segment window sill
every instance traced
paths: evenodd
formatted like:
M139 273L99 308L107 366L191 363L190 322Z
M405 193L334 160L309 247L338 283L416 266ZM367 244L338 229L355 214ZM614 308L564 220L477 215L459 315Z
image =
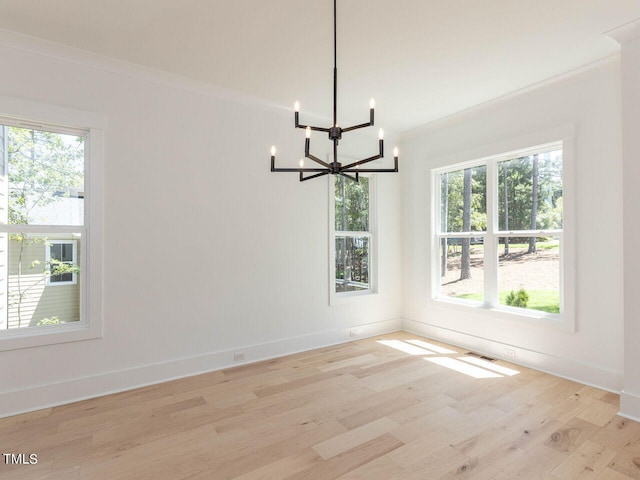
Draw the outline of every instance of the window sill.
M92 328L85 323L73 322L77 324L70 324L50 326L31 327L27 327L19 329L6 330L0 333L0 351L5 351L49 345L101 338L103 332L97 327Z
M369 288L368 290L356 291L351 292L331 293L330 296L330 306L351 303L358 301L363 298L369 297L373 297L377 296L378 292Z
M545 312L534 310L528 310L506 306L495 306L488 307L481 303L477 302L461 300L456 300L440 297L436 297L431 299L430 303L434 306L480 316L488 321L495 320L503 320L527 324L545 328L563 331L569 333L575 333L575 326L570 316L566 314L552 314Z

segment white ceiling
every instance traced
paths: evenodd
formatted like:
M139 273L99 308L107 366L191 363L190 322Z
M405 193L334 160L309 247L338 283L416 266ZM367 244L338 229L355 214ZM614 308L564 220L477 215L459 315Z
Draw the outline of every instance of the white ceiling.
M342 125L367 121L369 97L377 98L376 124L399 132L427 123L618 53L618 46L602 33L640 17L640 0L338 0L338 119ZM301 122L306 111L330 118L332 106L332 0L21 0L0 0L0 27L233 89L289 107L298 99L302 105Z

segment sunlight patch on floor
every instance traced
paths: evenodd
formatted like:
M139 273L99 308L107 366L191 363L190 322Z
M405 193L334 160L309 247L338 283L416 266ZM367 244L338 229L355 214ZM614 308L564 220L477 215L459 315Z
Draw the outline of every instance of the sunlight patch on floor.
M507 376L512 376L516 375L520 373L519 371L515 370L495 364L491 362L475 357L466 356L464 357L458 357L458 359L475 365L501 374Z
M414 339L412 340L407 340L407 342L435 352L441 354L454 354L458 352L436 345L424 341L422 340Z
M501 378L504 376L494 372L478 367L451 357L436 357L434 358L424 358L428 361L475 378L481 379L482 378Z
M478 379L487 378L501 378L505 376L513 376L519 374L519 371L496 364L481 358L470 356L459 356L459 352L418 339L412 339L410 340L378 340L377 343L381 344L408 354L417 356L424 355L428 355L431 357L424 359L436 364L455 371Z
M377 342L384 345L395 349L411 355L434 355L437 354L433 351L422 348L419 346L401 341L402 340L378 340Z

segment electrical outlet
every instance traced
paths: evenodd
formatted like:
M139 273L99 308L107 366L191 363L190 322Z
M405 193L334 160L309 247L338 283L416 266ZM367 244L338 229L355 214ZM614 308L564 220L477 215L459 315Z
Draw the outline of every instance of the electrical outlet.
M245 354L244 352L240 352L238 353L234 353L233 356L233 360L236 361L240 361L245 360Z
M357 337L359 336L359 332L358 329L350 329L350 331L349 333L351 338Z
M508 348L504 348L504 352L505 356L513 358L516 358L516 351L512 349Z

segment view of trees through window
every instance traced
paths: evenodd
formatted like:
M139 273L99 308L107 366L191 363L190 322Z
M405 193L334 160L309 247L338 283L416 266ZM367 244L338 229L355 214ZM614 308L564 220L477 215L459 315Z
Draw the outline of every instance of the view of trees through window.
M563 212L562 150L558 147L503 160L489 160L481 165L444 172L439 175L440 195L439 255L440 289L439 295L481 302L490 306L501 305L542 311L554 314L560 313L560 246L562 238ZM491 277L487 276L485 270L490 261L496 265ZM497 291L497 298L486 298L486 291ZM486 181L489 170L496 176L493 182ZM494 206L493 216L488 216L488 204Z
M0 265L0 328L8 329L58 324L80 320L80 307L79 256L68 247L80 248L84 222L84 138L80 136L13 126L0 126L0 157L2 161L0 184L4 204L0 205Z
M334 192L335 198L335 292L345 292L366 290L370 289L370 213L369 204L370 190L369 179L361 176L358 183L340 176L335 176Z

